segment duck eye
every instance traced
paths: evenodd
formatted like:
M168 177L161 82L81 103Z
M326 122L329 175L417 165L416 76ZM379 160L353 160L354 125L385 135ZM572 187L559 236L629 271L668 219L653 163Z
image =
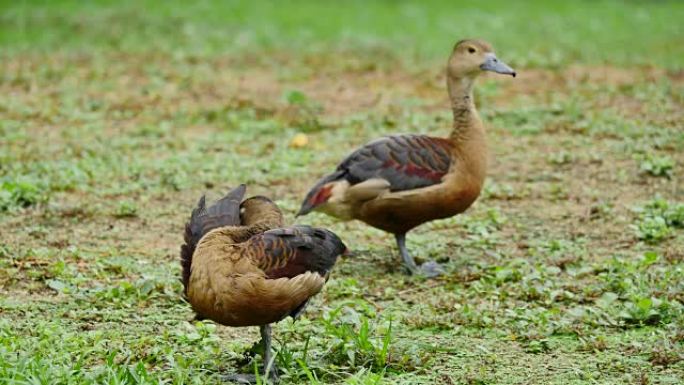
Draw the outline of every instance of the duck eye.
M476 52L476 49L472 47L469 47L468 50L468 52L472 54Z

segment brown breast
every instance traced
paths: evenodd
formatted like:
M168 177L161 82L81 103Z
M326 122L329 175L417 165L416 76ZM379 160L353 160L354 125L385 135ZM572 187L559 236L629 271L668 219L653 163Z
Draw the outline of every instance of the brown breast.
M229 253L229 248L223 247L198 249L193 257L193 263L188 289L188 300L197 313L220 324L228 326L255 326L269 324L283 319L322 289L325 279L318 274L308 272L293 278L267 279L263 271L256 266L251 259Z

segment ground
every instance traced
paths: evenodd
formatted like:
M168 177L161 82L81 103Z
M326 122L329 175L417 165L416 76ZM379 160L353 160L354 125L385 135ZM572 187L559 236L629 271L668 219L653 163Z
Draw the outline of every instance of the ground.
M409 249L422 260L437 259L447 267L447 275L431 281L403 274L392 237L357 222L341 223L317 213L295 221L331 228L355 251L338 263L328 284L299 321L284 320L274 328L282 383L361 384L678 384L684 382L684 139L683 4L676 2L567 2L350 2L343 6L307 1L280 3L79 2L5 3L0 18L0 226L0 384L220 383L221 375L255 370L246 353L258 337L257 328L229 328L195 320L188 304L182 300L178 256L184 221L203 192L214 198L239 183L248 183L248 193L271 196L286 212L290 222L308 188L356 146L384 134L407 132L446 135L451 125L442 69L452 43L463 37L480 36L493 42L499 57L518 70L519 77L484 76L477 85L476 102L489 131L490 169L483 196L464 215L419 226L408 238Z

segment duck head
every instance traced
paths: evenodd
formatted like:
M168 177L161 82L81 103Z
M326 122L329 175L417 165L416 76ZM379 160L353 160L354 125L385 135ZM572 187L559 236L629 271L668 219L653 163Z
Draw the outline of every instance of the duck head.
M457 42L449 59L447 67L447 73L450 78L455 79L460 79L467 78L474 79L478 75L485 71L489 71L501 74L516 76L516 72L505 63L497 58L490 44L482 40L471 39L468 39Z

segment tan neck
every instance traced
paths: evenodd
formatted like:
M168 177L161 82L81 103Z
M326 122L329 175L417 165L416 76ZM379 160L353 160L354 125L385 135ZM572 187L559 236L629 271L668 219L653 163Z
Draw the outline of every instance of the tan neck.
M472 184L481 187L486 174L487 162L487 147L484 127L475 107L473 95L474 78L465 77L461 78L448 79L448 88L453 114L453 127L450 137L453 144L452 153L460 159L458 175L462 177L469 176Z
M455 143L472 140L478 140L484 138L484 128L476 109L473 98L473 89L475 78L470 77L455 78L447 77L447 86L453 114L453 128L450 137Z

